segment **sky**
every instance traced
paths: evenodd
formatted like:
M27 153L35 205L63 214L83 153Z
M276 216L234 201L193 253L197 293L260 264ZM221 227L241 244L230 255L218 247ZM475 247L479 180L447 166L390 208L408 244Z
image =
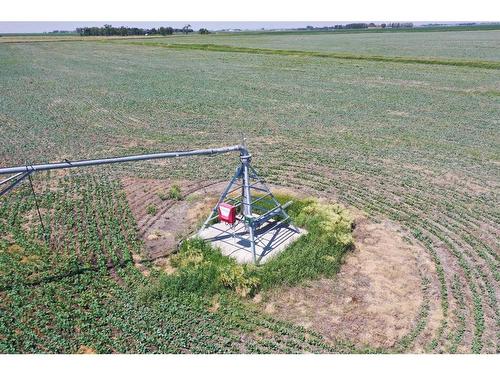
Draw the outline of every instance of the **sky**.
M110 24L114 26L123 26L145 28L149 28L163 26L170 26L176 28L180 28L189 23L196 31L202 27L208 28L210 30L233 29L237 28L244 30L275 29L305 27L309 25L317 27L324 26L331 26L337 24L344 24L349 22L332 21L324 22L217 22L213 21L205 22L172 22L168 21L148 22L129 22L125 21L121 22L113 21L93 21L91 22L79 21L73 22L0 22L0 33L35 33L48 32L56 30L66 30L71 31L78 27L93 26L102 26L105 24ZM428 22L414 22L415 25L423 24ZM388 21L375 21L375 23L388 22ZM440 23L434 21L431 23ZM446 22L449 24L453 22Z

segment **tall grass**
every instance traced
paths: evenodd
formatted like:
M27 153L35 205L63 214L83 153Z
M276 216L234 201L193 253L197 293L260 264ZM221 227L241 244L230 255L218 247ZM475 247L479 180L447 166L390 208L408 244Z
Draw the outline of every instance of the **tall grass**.
M152 278L153 282L141 292L142 296L147 299L158 299L167 294L174 296L181 294L192 294L210 296L232 290L243 297L256 292L260 281L254 276L250 275L249 268L239 264L232 258L222 255L220 251L201 239L196 238L183 241L178 253L171 258L170 263L176 270L175 274L168 275L161 272L156 279Z
M333 276L339 271L343 255L352 247L353 243L352 233L353 221L346 209L336 204L321 203L313 199L295 200L288 212L296 224L309 232L293 243L283 252L279 254L257 269L256 273L259 277L262 289L267 289L279 285L293 285L305 280L309 280L324 276ZM278 200L285 202L292 197L278 196Z

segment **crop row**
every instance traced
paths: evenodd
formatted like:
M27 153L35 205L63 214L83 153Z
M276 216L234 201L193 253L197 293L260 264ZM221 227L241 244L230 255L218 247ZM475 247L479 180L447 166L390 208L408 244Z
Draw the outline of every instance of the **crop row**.
M2 264L1 288L8 288L19 282L33 284L41 281L79 272L88 269L107 269L129 263L133 252L140 253L141 246L135 230L135 223L119 183L105 177L97 177L91 174L80 176L69 176L61 177L41 176L33 181L37 189L36 195L41 215L41 223L36 210L35 198L28 186L24 186L19 190L4 198L0 207L0 231L4 234L0 240Z

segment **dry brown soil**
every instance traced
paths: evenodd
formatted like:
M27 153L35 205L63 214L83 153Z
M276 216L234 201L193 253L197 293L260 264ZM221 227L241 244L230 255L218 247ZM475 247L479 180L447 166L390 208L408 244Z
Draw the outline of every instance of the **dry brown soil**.
M399 228L390 222L373 223L357 212L354 234L355 240L355 249L347 255L341 270L335 279L324 279L308 282L300 286L280 288L259 297L259 304L266 311L278 317L317 331L325 337L334 341L348 341L360 347L367 346L383 348L391 348L414 328L424 298L421 275L426 271L432 274L433 264L424 249L404 241ZM441 313L436 296L430 299L429 330L437 329ZM417 347L414 352L423 349Z

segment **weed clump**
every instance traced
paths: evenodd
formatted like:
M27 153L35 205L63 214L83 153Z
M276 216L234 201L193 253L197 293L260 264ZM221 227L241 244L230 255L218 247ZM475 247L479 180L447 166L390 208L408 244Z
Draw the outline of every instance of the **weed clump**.
M168 200L168 199L172 200L176 200L178 201L183 199L180 186L173 184L167 193L163 191L157 193L157 195L160 199L162 201Z
M249 295L253 295L257 289L260 283L258 278L253 276L249 276L248 270L241 265L231 265L222 268L219 277L219 281L226 287L235 291L239 295L245 297Z
M157 211L158 211L157 207L151 204L149 205L148 206L146 210L148 214L152 216L156 215Z
M178 185L172 185L168 193L168 198L174 200L182 200L182 196L181 189Z
M309 231L313 231L319 239L323 239L327 241L334 242L346 246L351 246L353 242L352 232L353 220L347 210L338 204L323 204L316 201L312 201L303 208L295 220L297 226L308 228Z

